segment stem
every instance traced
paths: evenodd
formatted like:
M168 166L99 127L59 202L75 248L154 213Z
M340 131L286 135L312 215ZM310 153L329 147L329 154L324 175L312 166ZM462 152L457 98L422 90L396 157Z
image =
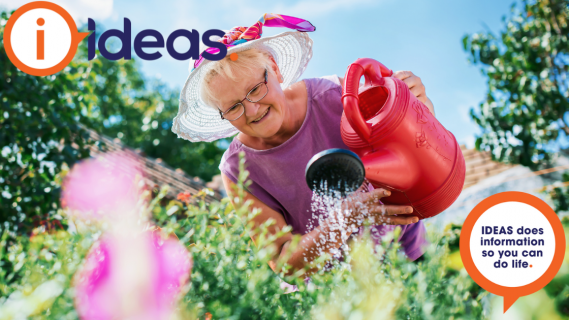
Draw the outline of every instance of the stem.
M334 230L331 225L329 217L320 225L310 232L303 235L298 245L294 248L292 252L288 252L291 242L290 240L285 243L282 248L278 260L285 259L290 256L287 260L287 264L293 267L286 271L285 276L293 275L295 272L304 268L325 253L332 254L341 247L344 243L342 236L341 230ZM308 276L317 272L320 268L314 267L309 269L301 276ZM277 263L271 260L270 265L273 270L277 273ZM345 237L349 237L352 233L350 227L347 228ZM326 239L325 244L321 244L322 238Z

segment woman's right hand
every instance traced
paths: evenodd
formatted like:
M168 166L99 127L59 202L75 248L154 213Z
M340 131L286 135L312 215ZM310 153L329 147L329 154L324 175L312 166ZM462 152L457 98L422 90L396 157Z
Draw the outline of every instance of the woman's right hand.
M378 188L371 191L367 191L367 180L357 191L348 196L342 204L342 212L345 213L348 225L358 227L362 226L367 219L372 225L380 225L384 224L393 225L405 225L418 222L418 218L414 216L409 216L413 211L413 207L406 205L390 205L380 203L380 199L392 195L389 190Z

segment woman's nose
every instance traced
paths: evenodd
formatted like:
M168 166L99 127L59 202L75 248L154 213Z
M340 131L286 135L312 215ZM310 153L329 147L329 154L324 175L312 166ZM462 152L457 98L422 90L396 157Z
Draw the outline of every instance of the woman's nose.
M254 103L251 102L247 100L246 100L241 103L244 105L245 111L245 116L248 117L255 117L258 113L259 107L260 109L260 105L258 102Z

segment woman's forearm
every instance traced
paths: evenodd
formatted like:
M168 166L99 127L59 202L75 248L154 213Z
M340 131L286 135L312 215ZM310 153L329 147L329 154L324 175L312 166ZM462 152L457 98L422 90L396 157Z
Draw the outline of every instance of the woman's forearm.
M289 241L283 245L279 258L282 258L290 255L286 263L293 268L287 270L286 275L291 275L296 271L302 269L323 254L326 253L333 255L340 248L343 243L351 234L350 228L346 227L344 231L336 227L331 227L336 224L331 223L330 219L326 219L322 224L311 231L303 235L299 243L292 253L288 251L291 241ZM313 267L306 272L303 276L309 275L318 271L318 267ZM274 270L276 265L272 265Z

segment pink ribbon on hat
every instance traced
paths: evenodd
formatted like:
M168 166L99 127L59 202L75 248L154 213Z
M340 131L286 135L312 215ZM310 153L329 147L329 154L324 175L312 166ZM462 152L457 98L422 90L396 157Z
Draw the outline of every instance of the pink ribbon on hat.
M317 29L309 21L294 17L284 15L269 13L265 13L255 24L250 27L234 27L228 32L218 41L224 43L228 49L229 48L245 42L262 38L262 26L273 27L283 27L305 32L311 32ZM202 53L193 65L195 70L204 60ZM209 48L204 51L213 54L219 52L219 48Z

